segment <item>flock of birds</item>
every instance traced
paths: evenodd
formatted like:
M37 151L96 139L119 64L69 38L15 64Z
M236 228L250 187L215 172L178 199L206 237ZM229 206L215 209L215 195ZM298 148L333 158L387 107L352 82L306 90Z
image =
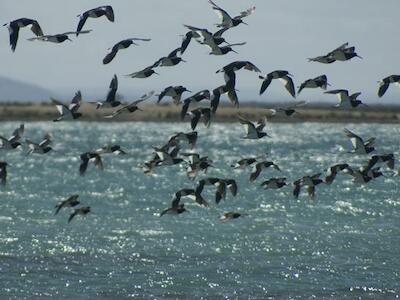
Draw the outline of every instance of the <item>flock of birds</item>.
M222 95L226 95L235 108L239 106L239 102L236 87L236 76L240 69L261 73L260 69L250 61L234 61L215 72L223 73L225 84L210 90L202 90L182 100L183 94L192 92L183 86L168 86L158 94L157 104L167 97L172 98L173 104L182 105L180 117L183 121L189 115L192 132L180 132L169 138L166 144L160 147L154 147L154 156L141 166L144 174L151 175L157 167L170 166L186 162L188 179L194 181L200 172L206 173L213 163L209 158L192 151L196 144L198 136L196 129L198 123L201 119L206 127L210 126L212 118L216 114ZM231 52L236 52L233 47L244 45L246 42L228 43L223 36L226 31L245 23L243 19L255 12L254 6L233 17L213 1L209 0L212 9L219 15L221 22L217 25L218 30L214 32L189 25L183 25L188 30L183 36L180 46L142 70L125 75L132 78L146 78L158 73L154 69L158 67L171 67L185 61L182 57L192 40L210 48L210 55L225 55ZM292 182L294 198L298 198L303 187L312 199L315 195L316 187L321 184L331 185L338 174L342 172L351 176L358 182L366 183L383 175L382 168L384 164L393 171L395 167L395 159L393 153L370 156L365 165L358 168L345 163L340 163L329 167L324 178L322 172L306 175ZM45 36L37 20L26 18L17 19L3 25L8 27L12 52L16 50L18 40L19 30L29 26L35 36L29 40L56 43L62 43L69 39L71 35L89 34L92 30L82 30L88 19L105 16L110 22L114 22L114 12L112 6L101 6L89 10L79 15L79 21L76 31ZM259 94L264 94L274 79L279 79L291 97L295 98L304 88L321 88L328 94L336 95L339 100L337 107L354 108L365 104L357 98L362 94L358 92L351 94L347 89L337 89L326 91L329 84L326 74L304 81L296 91L292 76L287 70L276 70L258 78L262 80ZM215 202L217 203L226 198L227 188L233 196L237 196L238 186L234 178L207 177L202 179L191 189L186 188L178 190L174 195L170 206L161 212L160 216L167 214L180 214L187 211L181 199L187 197L192 199L201 206L208 207L208 202L202 195L204 188L209 186L215 188ZM133 113L142 109L137 105L155 95L154 90L127 104L123 104L117 95L118 79L115 74L111 81L107 95L104 101L91 102L99 109L106 107L116 108L112 113L103 117L112 119L123 113ZM281 172L280 167L264 155L243 158L231 165L232 169L244 169L254 166L249 178L250 183L255 181L265 169L272 168ZM103 169L102 155L110 153L127 154L119 145L107 145L102 148L80 154L79 175L84 175L91 161L97 169ZM328 65L337 61L348 61L355 57L361 58L356 52L354 47L346 43L326 54L308 60ZM79 90L68 105L51 98L60 114L54 121L75 120L83 115L78 111L83 99ZM238 119L245 129L244 139L258 140L270 136L264 131L266 124L266 117L254 123L238 113ZM367 155L375 151L373 136L366 140L349 130L344 128L344 133L351 140L354 154ZM28 149L27 154L46 154L52 150L53 136L47 132L39 143L25 138ZM120 51L140 42L149 42L149 38L127 38L115 44L103 59L103 64L110 64ZM24 123L7 138L0 135L1 149L6 150L21 148L24 131ZM263 189L280 189L289 185L286 177L274 177L261 182ZM379 81L378 96L382 98L391 83L400 84L400 75L391 75ZM275 108L271 111L273 115L280 114L289 117L296 113L296 107L306 105L303 100L291 106ZM75 207L80 204L79 195L72 195L55 206L55 214L65 207ZM68 223L77 215L87 215L90 211L90 206L82 206L73 210L69 217ZM7 178L7 162L0 161L0 183L5 186ZM221 217L222 221L238 218L247 215L239 212L227 212ZM180 152L184 142L190 147L190 152ZM200 105L208 102L208 106Z

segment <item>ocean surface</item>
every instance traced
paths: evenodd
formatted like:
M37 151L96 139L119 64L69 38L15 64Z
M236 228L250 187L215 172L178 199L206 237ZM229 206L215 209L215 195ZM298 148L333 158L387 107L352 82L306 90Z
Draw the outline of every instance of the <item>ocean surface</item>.
M318 185L314 200L303 192L297 200L293 197L291 186L276 190L263 190L259 184L268 178L287 176L289 183L307 174L322 172L333 163L346 162L355 167L363 165L369 157L349 154L351 143L342 131L345 127L367 138L374 136L377 140L377 154L393 153L400 158L400 127L396 125L368 124L268 124L266 130L271 137L255 141L243 140L244 131L240 124L212 124L208 130L198 125L199 136L195 151L213 160L215 166L192 182L186 177L185 165L158 167L152 176L145 176L139 165L153 157L152 146L163 146L176 131L189 131L189 124L153 123L73 123L33 122L25 124L25 137L38 142L47 131L54 135L54 151L44 155L34 154L27 156L26 144L21 151L0 151L0 159L9 162L7 186L0 188L0 299L284 299L395 299L400 297L400 177L382 165L385 175L366 184L354 183L349 175L340 174L332 185ZM211 203L209 208L202 208L189 198L182 198L189 212L178 215L159 216L160 212L171 205L172 195L181 188L194 188L198 180L207 176L237 179L239 190L235 198L228 191L226 198L217 205L214 200L215 189L207 186L202 195ZM79 176L79 154L111 143L120 144L128 155L104 155L104 171L98 171L91 163L84 177ZM252 167L234 172L229 164L243 157L265 154L281 168L281 172L271 169L265 169L254 183L248 182ZM56 216L54 206L72 194L79 194L82 206L90 205L92 212L85 216L77 216L67 224L72 208L64 208ZM249 215L229 222L220 222L221 215L230 210ZM0 135L9 137L19 122L0 123ZM182 151L190 151L184 143Z

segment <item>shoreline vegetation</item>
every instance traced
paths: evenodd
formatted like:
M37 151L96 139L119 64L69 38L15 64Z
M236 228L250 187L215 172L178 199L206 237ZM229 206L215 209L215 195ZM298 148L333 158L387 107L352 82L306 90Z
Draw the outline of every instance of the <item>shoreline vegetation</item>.
M227 104L221 104L215 116L213 117L212 122L236 122L238 113L251 120L256 120L266 115L269 122L285 122L289 123L304 122L361 123L400 123L400 106L375 105L363 108L351 109L346 109L336 108L331 105L314 104L296 108L297 113L290 117L278 115L273 117L269 109L277 107L282 107L289 106L289 103L270 103L266 104L255 102L248 102L240 105L239 109ZM107 119L103 116L109 114L115 109L106 108L97 110L93 104L85 103L81 106L80 111L83 115L78 121L101 122L149 122L153 121L162 122L181 122L180 116L181 106L177 106L173 104L164 104L160 105L152 104L143 104L139 107L144 111L137 111L131 114L122 114L112 119ZM58 112L54 104L47 102L2 102L0 105L0 121L19 121L23 122L36 121L52 121L58 117ZM184 119L187 121L188 117Z

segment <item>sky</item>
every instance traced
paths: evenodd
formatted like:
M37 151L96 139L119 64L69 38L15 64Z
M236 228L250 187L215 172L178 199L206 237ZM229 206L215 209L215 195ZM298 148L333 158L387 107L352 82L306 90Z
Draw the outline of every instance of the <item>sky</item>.
M156 70L159 74L146 79L133 79L122 76L147 67L179 46L186 31L183 23L216 31L215 25L219 20L207 0L110 0L106 2L95 0L69 1L61 0L0 0L1 24L23 17L37 19L46 35L76 30L78 22L77 15L89 9L103 5L112 5L115 15L115 22L111 23L104 17L96 19L89 18L84 28L94 30L89 34L73 37L73 41L60 44L26 41L34 34L28 29L21 30L16 51L11 53L7 27L0 27L0 55L1 59L0 76L33 84L49 90L51 96L69 100L77 90L81 90L84 98L104 98L113 75L117 74L119 81L119 92L127 100L152 90L159 92L169 85L183 85L193 91L212 89L224 83L223 76L214 72L232 61L249 60L259 67L265 74L277 69L286 70L293 74L296 87L307 79L326 73L332 89L348 89L352 92L362 92L361 99L367 103L385 103L396 102L400 95L400 89L392 86L381 100L376 97L377 81L389 75L400 73L398 58L400 52L399 31L400 0L372 0L346 0L326 1L314 0L292 1L250 0L214 0L233 16L254 5L257 10L245 20L249 25L241 25L227 31L224 36L231 43L244 42L248 44L234 48L239 54L232 53L222 56L209 55L208 48L192 41L183 57L187 62L173 67L163 67ZM258 94L261 83L257 73L241 71L237 74L237 86L240 101L293 101L280 82L274 82L262 96ZM348 41L364 59L355 58L346 62L338 62L328 65L308 62L307 58L324 54ZM108 49L120 40L133 37L151 38L151 42L142 42L118 53L116 58L109 65L103 65L102 60ZM334 95L324 95L320 89L305 89L296 100L336 102Z

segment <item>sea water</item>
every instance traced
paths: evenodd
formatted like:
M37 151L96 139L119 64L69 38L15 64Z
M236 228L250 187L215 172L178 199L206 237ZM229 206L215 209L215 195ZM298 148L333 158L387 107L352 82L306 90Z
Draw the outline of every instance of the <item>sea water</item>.
M230 299L394 299L400 296L400 177L383 165L384 176L365 184L354 183L349 175L340 173L332 185L318 185L313 200L303 191L298 199L293 198L291 182L303 176L325 171L332 164L345 162L356 168L365 164L370 156L349 154L351 143L342 131L346 127L365 138L376 137L376 154L393 153L399 158L400 129L397 125L304 123L300 124L268 124L266 130L270 136L259 140L243 140L244 131L240 124L212 124L208 130L199 125L197 146L193 150L213 160L213 167L192 181L186 177L186 164L158 167L152 176L145 176L139 166L154 156L152 146L163 146L175 132L190 130L189 125L181 123L135 123L33 122L25 124L25 137L38 142L46 132L52 132L54 151L44 155L36 154L27 155L26 145L20 150L0 152L0 160L8 161L8 181L5 187L0 187L0 299L7 299ZM194 188L199 180L207 176L236 179L239 193L234 198L228 191L225 199L217 205L214 200L216 188L206 185L203 195L210 204L209 208L202 208L189 198L181 198L189 212L178 215L159 216L161 211L170 206L173 194L183 188ZM91 162L84 177L79 175L80 154L102 147L106 144L119 144L129 154L125 155L104 154L104 171L97 170ZM271 168L264 170L255 182L248 181L252 168L234 170L229 166L240 158L263 155L280 166L281 172ZM67 219L74 209L65 207L55 216L55 204L77 193L82 206L91 206L91 212L83 217L78 215L68 224ZM259 184L271 177L286 177L290 186L277 190L264 190ZM219 222L222 214L229 211L244 213L248 216L227 222ZM19 123L5 122L0 125L0 134L8 138ZM181 152L190 152L188 146L183 143Z

